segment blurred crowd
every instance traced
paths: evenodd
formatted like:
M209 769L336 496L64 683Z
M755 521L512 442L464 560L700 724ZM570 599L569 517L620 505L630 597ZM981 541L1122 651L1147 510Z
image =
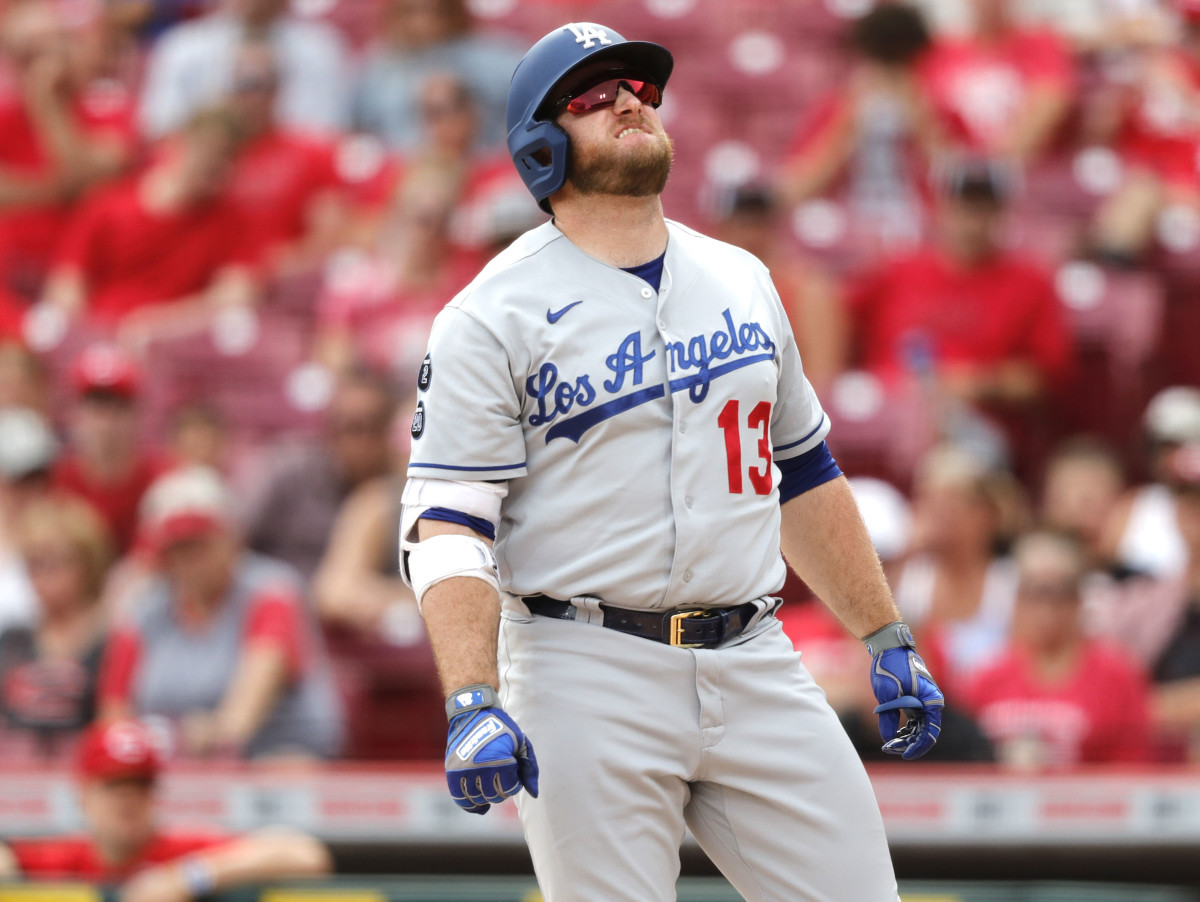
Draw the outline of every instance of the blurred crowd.
M988 760L1028 769L1127 761L1200 762L1200 182L1200 0L302 0L6 0L0 8L0 761L66 761L88 723L140 718L169 757L306 762L334 758L440 758L445 740L441 693L414 601L396 574L395 542L412 394L431 319L496 250L543 219L504 151L504 102L510 73L530 41L567 20L594 20L673 49L677 65L661 112L678 154L664 201L667 215L751 250L770 266L808 371L835 423L829 444L855 488L904 614L948 695L948 725L934 760ZM862 650L799 585L788 585L782 619L865 755L877 748Z

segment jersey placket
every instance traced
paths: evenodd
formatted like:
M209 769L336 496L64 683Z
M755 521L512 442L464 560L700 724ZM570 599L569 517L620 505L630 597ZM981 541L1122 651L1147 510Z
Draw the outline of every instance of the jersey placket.
M685 393L672 392L670 396L672 407L672 435L669 474L674 526L674 551L671 570L664 599L664 608L674 608L689 603L691 584L695 576L689 556L680 550L687 547L694 527L692 513L693 501L681 476L681 469L687 472L684 463L689 455L685 404L690 404ZM673 340L685 340L689 333L687 328L672 330L669 315L666 310L673 283L670 265L671 253L668 247L667 258L664 262L662 279L656 301L655 321L664 357L667 360L667 348ZM666 378L670 380L670 368L668 364Z

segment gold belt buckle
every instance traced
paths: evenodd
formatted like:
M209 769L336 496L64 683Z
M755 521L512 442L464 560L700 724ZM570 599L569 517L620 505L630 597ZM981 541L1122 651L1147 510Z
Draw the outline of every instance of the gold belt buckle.
M697 648L702 647L704 643L683 643L684 619L708 616L710 611L702 609L695 610L681 611L671 615L670 620L671 631L670 638L671 647L690 648Z

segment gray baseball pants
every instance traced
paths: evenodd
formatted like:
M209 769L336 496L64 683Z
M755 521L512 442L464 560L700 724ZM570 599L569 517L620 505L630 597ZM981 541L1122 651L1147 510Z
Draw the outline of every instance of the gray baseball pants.
M516 800L539 883L547 902L666 902L674 899L685 824L721 871L749 902L896 902L897 889L880 813L868 778L842 727L776 619L768 615L747 633L716 649L682 650L580 621L563 621L514 612L510 603L502 620L499 653L502 704L531 739L541 767L539 799L522 792Z

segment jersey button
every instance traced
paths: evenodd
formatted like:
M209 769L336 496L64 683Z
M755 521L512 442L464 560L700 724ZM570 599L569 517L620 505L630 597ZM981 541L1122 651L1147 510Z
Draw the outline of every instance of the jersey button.
M641 296L645 299L649 299L653 297L654 293L652 289L648 286L641 289Z
M682 578L684 582L690 582L693 577L693 573L691 569L687 569L683 574Z
M685 497L684 501L685 505L688 509L692 509L694 500L691 495Z
M687 429L687 425L686 422L680 422L679 429L680 433L686 433Z

